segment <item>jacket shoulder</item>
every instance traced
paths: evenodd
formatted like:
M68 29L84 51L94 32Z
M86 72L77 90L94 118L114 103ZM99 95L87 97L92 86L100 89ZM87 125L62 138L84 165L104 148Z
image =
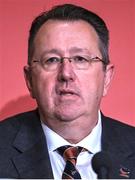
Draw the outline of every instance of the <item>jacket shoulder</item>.
M104 137L107 134L112 140L112 136L115 140L116 139L120 141L123 140L121 141L126 141L129 143L130 143L132 139L132 142L135 142L134 138L135 136L135 127L127 124L115 119L108 117L107 117L102 114L102 124ZM129 140L129 142L128 141Z
M122 129L125 130L125 129L129 130L133 130L134 132L135 128L135 127L131 125L125 123L119 120L115 119L102 115L103 116L103 120L105 124L112 127L120 129L119 128L122 130Z
M0 122L0 143L2 144L6 144L8 142L12 142L12 138L14 138L16 134L20 128L20 127L22 124L23 123L30 123L28 122L35 118L37 111L31 111L27 112L21 113L11 117L5 119L1 121Z

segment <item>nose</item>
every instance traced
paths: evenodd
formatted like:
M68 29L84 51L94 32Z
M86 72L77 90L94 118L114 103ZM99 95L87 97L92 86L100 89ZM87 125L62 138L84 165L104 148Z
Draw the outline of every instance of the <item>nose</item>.
M76 75L73 68L72 63L69 59L65 57L62 62L59 68L58 76L58 80L61 81L66 82L70 81L74 81L76 77Z

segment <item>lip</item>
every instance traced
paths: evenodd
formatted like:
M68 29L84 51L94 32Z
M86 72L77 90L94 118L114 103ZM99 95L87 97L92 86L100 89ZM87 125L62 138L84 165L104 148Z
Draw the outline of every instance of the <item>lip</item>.
M78 92L74 91L76 90L68 89L60 89L57 91L58 95L62 96L67 95L75 95L79 96Z

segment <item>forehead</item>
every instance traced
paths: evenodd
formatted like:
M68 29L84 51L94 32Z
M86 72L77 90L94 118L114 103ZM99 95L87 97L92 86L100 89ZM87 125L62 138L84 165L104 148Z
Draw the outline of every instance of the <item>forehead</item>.
M73 21L53 20L49 20L43 24L37 33L34 41L34 45L39 51L39 47L45 49L49 49L51 48L56 49L60 48L61 49L68 49L72 47L73 50L75 46L78 49L87 49L88 47L92 50L93 49L98 48L98 43L99 39L97 34L94 28L88 23L82 20Z
M47 31L52 32L51 30L53 30L54 33L56 30L60 30L58 31L61 32L61 30L65 28L70 28L69 32L71 28L72 31L73 30L77 30L76 34L77 33L84 31L85 31L85 33L89 32L88 33L96 34L96 36L98 36L93 26L87 22L83 20L75 20L71 21L65 20L49 20L47 21L41 26L36 35L36 39L39 35L49 32ZM68 29L66 30L68 31Z

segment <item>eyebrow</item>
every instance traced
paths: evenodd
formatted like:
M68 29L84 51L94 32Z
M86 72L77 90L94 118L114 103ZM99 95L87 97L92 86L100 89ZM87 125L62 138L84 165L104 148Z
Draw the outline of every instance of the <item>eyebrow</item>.
M49 49L51 50L46 50L43 52L43 56L45 54L52 54L50 53L55 54L60 54L60 50L58 49Z
M68 51L71 53L76 53L81 52L90 53L90 51L86 48L73 47Z

